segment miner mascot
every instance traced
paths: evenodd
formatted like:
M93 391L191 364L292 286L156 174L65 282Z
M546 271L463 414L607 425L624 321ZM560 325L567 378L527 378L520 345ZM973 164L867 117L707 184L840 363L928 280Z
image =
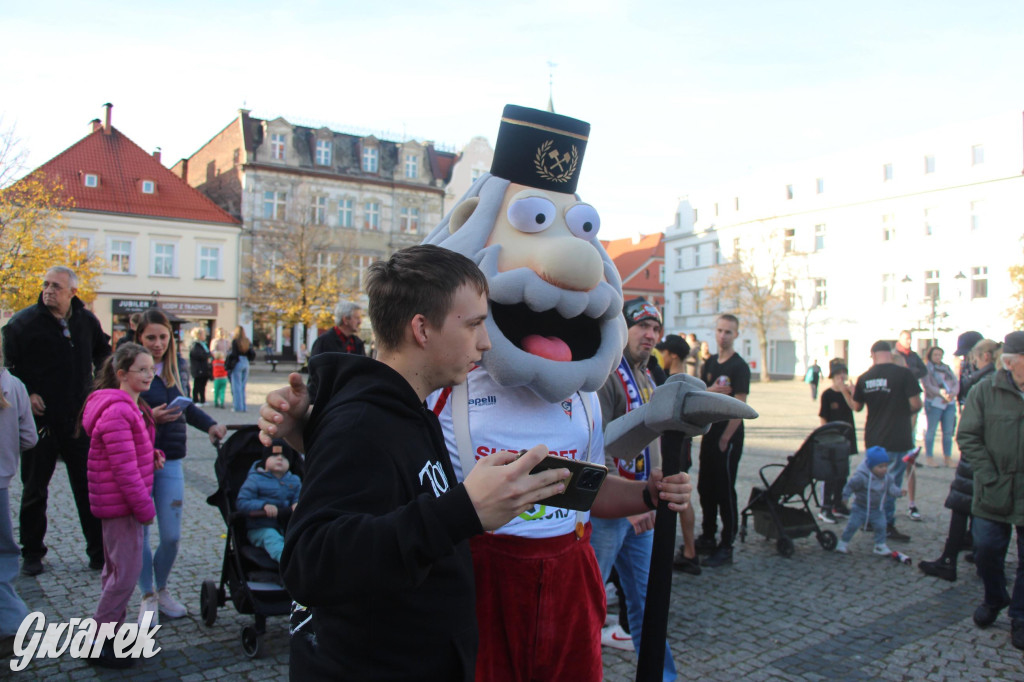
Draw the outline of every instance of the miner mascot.
M542 443L554 454L604 465L606 451L615 456L639 452L667 429L702 434L713 421L757 416L748 406L729 397L707 392L703 384L690 376L659 386L648 403L603 428L596 393L621 359L627 336L620 276L598 239L601 223L598 211L575 194L590 130L589 123L548 112L508 104L501 119L491 172L481 176L424 241L464 254L478 264L489 282L489 314L486 324L492 346L462 384L433 393L426 401L441 423L454 468L460 482L478 459L502 450L518 451ZM497 531L472 538L480 641L475 678L481 681L598 681L603 677L600 634L605 615L605 591L590 541L589 515L620 517L642 513L654 507L647 482L608 476L589 513L538 504Z

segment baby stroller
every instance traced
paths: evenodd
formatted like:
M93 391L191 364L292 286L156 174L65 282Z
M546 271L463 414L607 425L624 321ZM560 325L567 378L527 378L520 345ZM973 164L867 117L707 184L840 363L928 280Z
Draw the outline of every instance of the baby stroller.
M257 426L228 426L238 430L219 446L214 468L219 486L217 491L207 498L207 503L219 509L227 527L226 540L220 584L210 579L203 582L200 595L201 615L206 626L212 626L216 620L218 607L230 599L240 614L255 614L255 624L242 628L241 637L242 650L251 658L261 657L267 616L289 615L292 600L283 585L278 564L262 548L252 545L247 538L246 519L250 515L236 511L236 499L253 463L268 455L270 451L259 442ZM301 456L282 442L285 457L290 461L290 471L301 478L303 467ZM284 525L291 510L281 509L278 517Z
M748 504L741 513L742 522L738 537L745 542L748 516L754 516L754 530L769 540L776 540L777 553L789 558L794 552L793 539L805 537L813 533L824 550L831 551L838 545L836 533L821 530L809 505L808 489L812 490L811 497L817 503L814 481L848 476L853 429L850 425L842 422L830 422L814 430L794 455L789 456L786 464L769 464L761 467L759 473L763 486L753 486ZM774 468L782 469L770 484L765 472Z

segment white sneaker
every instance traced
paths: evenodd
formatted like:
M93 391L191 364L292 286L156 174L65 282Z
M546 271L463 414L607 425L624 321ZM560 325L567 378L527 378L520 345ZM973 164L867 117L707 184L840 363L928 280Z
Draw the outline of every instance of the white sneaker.
M635 649L631 636L624 631L620 625L616 624L602 628L601 637L602 645L621 650L628 651L634 651Z
M849 552L848 547L848 543L841 540L839 540L835 548L836 552L844 554L848 554Z
M174 619L185 617L188 613L187 608L173 597L166 587L158 591L158 597L159 611L169 618Z
M889 556L892 554L892 550L885 544L875 545L873 552L875 555L884 556Z
M159 604L156 594L144 595L141 601L138 620L141 626L146 611L151 612L151 627L159 626Z

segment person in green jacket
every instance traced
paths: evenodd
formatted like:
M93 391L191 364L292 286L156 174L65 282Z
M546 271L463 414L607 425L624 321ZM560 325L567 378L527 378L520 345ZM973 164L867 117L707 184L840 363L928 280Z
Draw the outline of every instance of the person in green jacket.
M984 585L984 600L972 616L979 627L986 627L994 622L1002 609L1008 606L1011 623L1011 642L1016 648L1024 650L1024 331L1015 331L1005 337L1001 359L1004 371L996 372L972 388L967 398L957 439L962 456L967 459L974 471L974 489L972 505L975 560L978 574ZM1008 594L1004 563L1013 527L1017 530L1017 568L1012 597Z

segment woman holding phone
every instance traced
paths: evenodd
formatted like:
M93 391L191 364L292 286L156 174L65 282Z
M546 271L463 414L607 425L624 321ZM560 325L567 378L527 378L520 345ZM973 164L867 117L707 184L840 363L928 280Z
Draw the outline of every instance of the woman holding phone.
M187 615L187 608L176 600L167 589L168 580L178 549L181 534L184 492L183 459L186 454L187 424L209 434L211 443L226 436L226 429L194 404L187 402L189 387L183 381L179 368L184 361L178 354L170 322L165 313L156 307L144 312L136 331L136 339L153 355L155 375L149 389L141 394L141 398L151 407L156 425L155 446L166 454L165 467L154 473L153 490L159 540L156 552L151 551L148 526L146 526L139 586L143 595L140 611L140 620L145 611L153 611L153 624L158 622L159 612L172 619ZM178 406L172 405L179 397Z

